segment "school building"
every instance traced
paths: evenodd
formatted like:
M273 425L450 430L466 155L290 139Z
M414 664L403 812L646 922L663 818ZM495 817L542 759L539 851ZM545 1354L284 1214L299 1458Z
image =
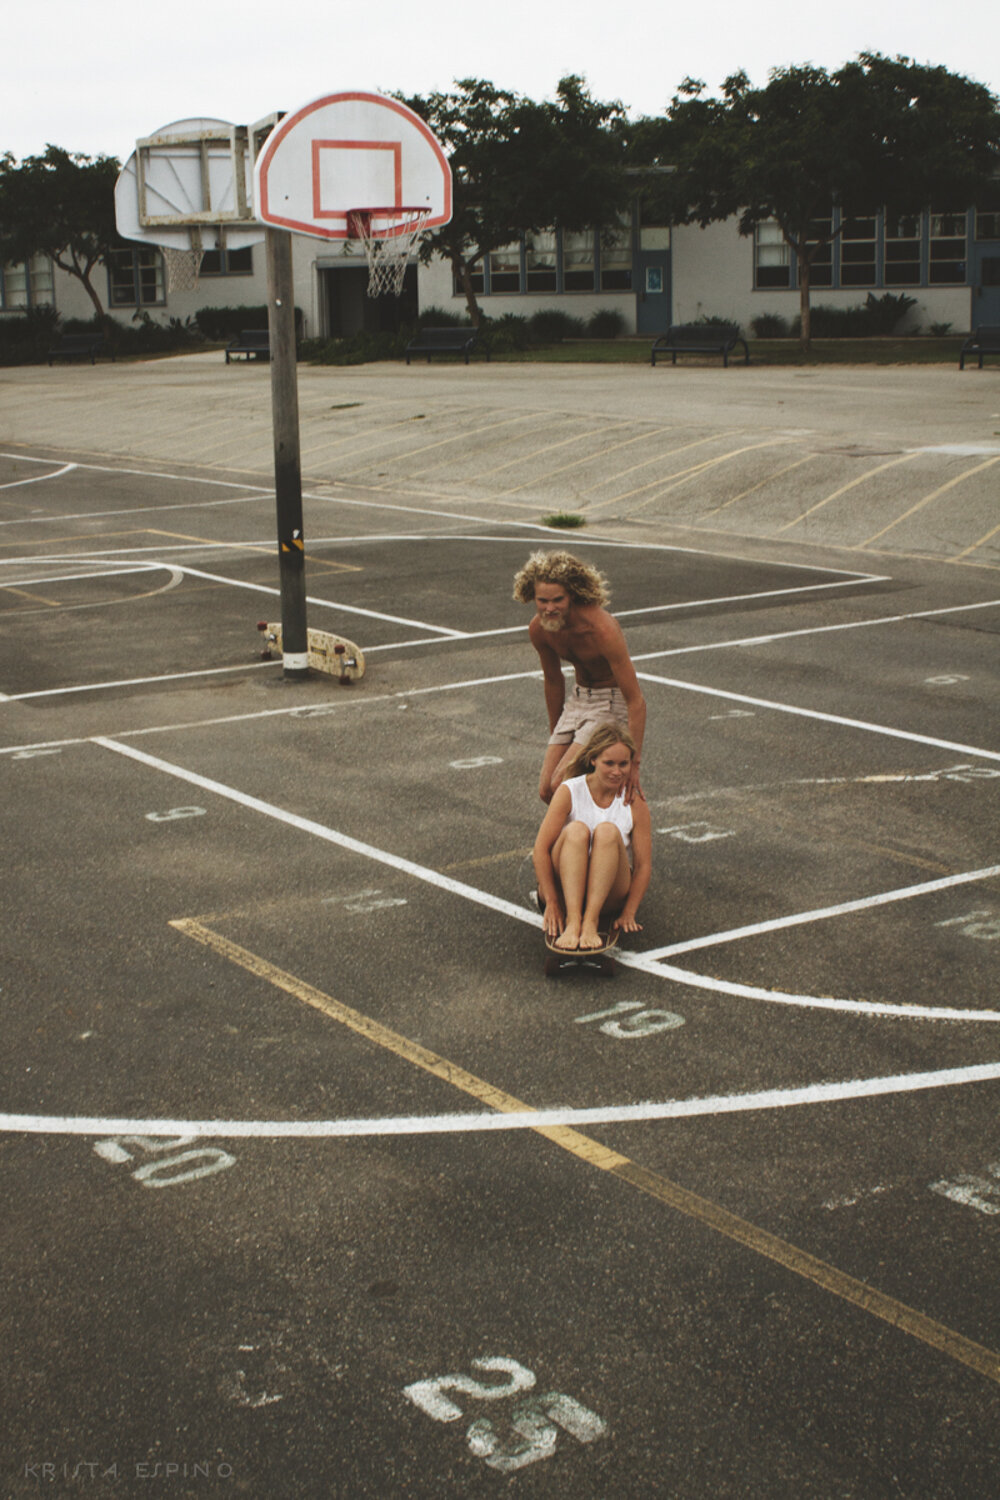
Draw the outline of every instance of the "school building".
M473 284L481 310L492 318L558 308L586 321L596 312L613 309L620 313L626 333L654 337L671 325L714 315L740 324L748 333L761 315L774 314L791 321L800 307L795 262L776 224L763 223L752 238L740 237L735 219L707 226L670 226L643 222L639 209L613 232L571 233L556 230L526 233L473 268ZM1000 324L1000 186L985 207L894 216L881 213L844 219L836 207L817 233L839 231L822 249L812 268L812 306L850 307L887 291L915 298L903 329L967 331L981 324ZM401 297L367 298L367 268L360 245L340 246L296 234L293 249L295 295L306 337L345 337L363 329L393 328L431 306L463 316L466 300L447 263L409 264ZM267 301L264 245L229 251L223 246L204 253L195 290L171 290L160 250L124 241L94 273L95 284L110 313L123 322L145 313L155 320L186 319L205 306L261 307ZM52 304L63 318L91 318L94 309L80 284L42 256L30 263L0 268L0 316Z

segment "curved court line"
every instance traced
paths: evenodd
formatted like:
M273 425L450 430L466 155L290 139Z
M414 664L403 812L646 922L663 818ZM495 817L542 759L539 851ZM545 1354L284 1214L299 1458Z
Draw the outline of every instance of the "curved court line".
M362 841L121 742L102 736L94 736L90 742L312 835L496 912L537 928L544 924L540 914ZM1000 1022L1000 1012L951 1009L799 995L735 983L662 964L639 953L621 952L618 959L623 965L669 979L688 987L805 1008L831 1009L849 1013L915 1019Z
M0 484L0 491L22 487L30 484L41 483L56 478L73 470L78 466L70 461L52 472L23 479Z
M216 1139L315 1139L532 1130L690 1118L826 1104L1000 1080L1000 1062L949 1069L738 1094L611 1106L531 1108L501 1112L460 1112L430 1116L397 1116L345 1119L264 1121L157 1119L0 1113L0 1132L51 1135L138 1135L168 1138L181 1134Z

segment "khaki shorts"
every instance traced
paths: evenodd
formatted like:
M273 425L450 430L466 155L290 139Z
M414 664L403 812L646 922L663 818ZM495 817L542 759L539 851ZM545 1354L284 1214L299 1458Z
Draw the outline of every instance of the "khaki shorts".
M622 692L618 687L598 688L587 688L577 685L565 703L562 713L548 741L549 745L557 744L568 745L572 743L585 744L593 731L601 722L612 719L626 729L628 725L628 709Z

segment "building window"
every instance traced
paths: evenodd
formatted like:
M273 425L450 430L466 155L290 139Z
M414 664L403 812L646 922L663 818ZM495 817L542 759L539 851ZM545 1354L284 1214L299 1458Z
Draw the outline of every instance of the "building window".
M885 223L883 258L883 282L885 286L904 285L919 285L921 278L921 227L919 215L886 216Z
M992 190L986 193L977 208L975 219L975 237L976 241L1000 240L1000 182Z
M591 232L574 232L564 231L562 237L563 261L563 285L565 291L594 291L596 274L595 235Z
M253 274L252 246L234 250L223 247L204 252L201 259L199 275L203 277L214 276L244 276Z
M936 212L932 210L929 222L930 229L928 279L928 284L964 284L966 280L966 257L967 216L965 212Z
M789 245L785 241L780 226L776 221L768 220L757 225L755 237L755 285L758 289L773 288L787 288L791 286L791 253Z
M476 261L467 266L472 291L475 296L483 296L485 289L485 281L483 265L482 261ZM453 273L453 294L457 297L466 297L466 292L462 277L457 273Z
M521 244L517 242L489 253L490 294L517 293L521 288L520 266L521 262Z
M877 214L864 214L853 216L845 214L842 221L840 253L841 260L840 283L842 287L859 286L875 286L877 282Z
M0 268L0 309L5 311L26 310L30 308L54 304L54 283L52 262L45 256L37 255L28 262L7 265Z
M833 251L832 238L833 225L832 216L824 219L817 219L810 222L807 240L807 250L813 250L810 267L810 286L815 287L828 287L832 286L833 260Z
M557 250L556 235L553 230L526 234L525 242L526 291L530 292L557 291Z
M111 306L130 306L161 305L165 303L164 258L157 247L137 246L114 249L108 258L109 298Z
M601 237L600 254L600 285L602 291L630 291L632 287L632 235L630 225L622 225Z

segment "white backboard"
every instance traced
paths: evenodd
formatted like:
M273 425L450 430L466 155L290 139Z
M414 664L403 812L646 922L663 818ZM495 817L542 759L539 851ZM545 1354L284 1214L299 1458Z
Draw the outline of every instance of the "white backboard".
M245 129L208 117L176 121L137 142L135 151L122 168L115 186L115 209L118 232L125 237L169 248L186 249L191 245L191 229L223 226L226 246L239 250L264 239L263 225L254 221L252 203L252 168ZM205 232L204 249L214 248L214 238Z
M258 218L269 224L327 240L351 239L348 217L350 210L381 207L426 209L423 228L428 229L449 222L452 210L452 177L444 151L427 125L410 109L398 101L377 93L354 91L321 96L283 118L266 141L255 165L255 203Z

